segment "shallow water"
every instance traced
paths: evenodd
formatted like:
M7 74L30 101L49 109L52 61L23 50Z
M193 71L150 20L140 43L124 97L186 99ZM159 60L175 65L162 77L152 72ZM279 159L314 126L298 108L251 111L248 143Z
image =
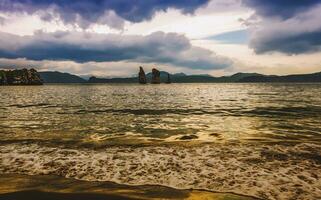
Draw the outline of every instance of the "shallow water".
M7 174L0 177L0 199L11 200L55 200L59 199L68 200L130 200L144 200L148 199L159 200L234 200L259 200L254 198L246 196L242 196L234 194L217 193L201 190L179 190L167 187L155 185L132 186L116 184L111 182L83 181L72 179L68 179L55 176L41 175L35 176L21 175Z
M24 87L0 87L0 173L16 173L33 175L48 174L90 181L112 181L118 183L136 185L153 184L185 189L189 188L243 194L268 199L321 199L321 84L178 84L164 85L108 84L106 85L52 85Z

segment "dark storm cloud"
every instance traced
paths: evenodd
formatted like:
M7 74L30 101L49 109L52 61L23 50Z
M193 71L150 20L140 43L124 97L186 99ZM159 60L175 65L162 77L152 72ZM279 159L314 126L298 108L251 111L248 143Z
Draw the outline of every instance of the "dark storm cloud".
M321 0L306 0L302 1L286 0L243 0L244 4L254 9L256 17L251 16L251 19L259 19L253 21L249 19L248 22L251 32L250 43L250 47L254 49L258 53L263 53L276 51L288 54L298 54L321 51Z
M77 62L87 62L130 61L152 63L166 63L178 66L197 69L218 69L230 66L232 63L229 59L215 55L213 52L202 48L192 46L189 41L185 36L174 33L170 33L156 32L147 36L131 35L100 34L80 32L62 32L48 33L38 32L31 36L19 36L6 33L0 33L0 58L25 58L31 60L71 60Z
M133 22L139 22L151 19L156 11L164 11L170 8L180 9L184 13L192 13L201 6L206 5L209 0L77 0L77 1L61 0L0 0L0 11L5 12L25 12L31 14L38 12L41 13L42 19L47 20L51 20L54 14L58 15L65 23L75 23L83 27L90 25L92 23L99 23L104 24L104 22L109 25L110 11L123 19ZM53 13L41 12L49 9L55 10ZM113 24L114 27L121 26L118 24Z
M282 52L288 54L296 54L309 53L316 52L321 50L321 30L318 31L302 33L296 35L280 36L261 38L258 40L253 39L251 44L255 49L256 53L262 53L276 51Z
M247 6L251 7L255 9L257 14L262 16L269 17L273 17L278 16L284 18L289 18L294 16L299 12L301 12L321 2L320 0L243 0L243 3Z

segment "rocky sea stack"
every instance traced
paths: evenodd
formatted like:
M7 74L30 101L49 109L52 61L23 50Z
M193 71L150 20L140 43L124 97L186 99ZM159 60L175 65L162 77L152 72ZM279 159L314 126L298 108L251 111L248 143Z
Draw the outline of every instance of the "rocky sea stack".
M43 82L38 72L34 69L23 69L19 70L0 70L0 85L41 85L44 83Z
M140 67L139 70L139 74L138 75L139 79L139 83L142 84L146 84L147 82L146 75L142 67Z
M158 69L153 68L152 71L152 78L151 83L154 84L160 84L160 71L156 70Z

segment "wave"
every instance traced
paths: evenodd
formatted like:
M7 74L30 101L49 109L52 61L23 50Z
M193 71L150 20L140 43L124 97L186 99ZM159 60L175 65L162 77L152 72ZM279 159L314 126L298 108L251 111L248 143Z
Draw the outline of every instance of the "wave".
M208 107L202 108L166 108L161 109L149 108L118 108L118 109L102 106L95 106L95 109L85 108L81 105L58 104L38 103L36 104L11 104L6 107L0 106L0 109L7 109L13 107L20 109L28 108L33 107L38 107L44 109L50 109L50 112L57 114L78 114L78 115L91 113L96 114L104 114L108 113L117 114L149 115L167 115L171 114L182 115L206 115L229 116L238 116L261 117L272 117L270 118L278 117L292 117L296 118L309 117L320 117L319 113L321 112L321 106L276 106L254 107L248 107L242 104L238 103L232 106L224 107L217 107L214 109L209 109ZM232 99L231 101L237 101Z
M62 112L57 112L57 114L75 114L79 115L92 113L95 114L104 114L108 113L117 114L122 114L145 115L172 115L170 114L179 115L205 115L228 116L237 116L260 117L276 118L285 117L297 118L308 117L320 117L321 107L316 107L310 106L312 107L258 107L253 109L241 107L237 108L217 108L212 110L208 109L195 109L191 108L187 109L180 109L176 108L168 109L123 109L114 109L110 108L106 109L102 108L98 109L86 109L70 110L66 110Z
M37 144L5 144L0 146L0 173L16 173L34 175L47 174L90 181L110 181L122 184L143 185L147 184L168 186L180 189L203 189L221 192L230 192L258 197L265 199L317 199L321 197L321 185L320 181L321 167L321 158L320 145L307 143L293 145L275 144L271 145L233 144L205 144L194 146L172 145L136 147L110 147L102 149L77 149L62 147L50 147Z

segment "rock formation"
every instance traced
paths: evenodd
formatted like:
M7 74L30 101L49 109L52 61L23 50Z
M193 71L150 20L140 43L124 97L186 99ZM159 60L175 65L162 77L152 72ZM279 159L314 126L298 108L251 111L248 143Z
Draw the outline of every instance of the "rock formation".
M152 71L152 78L151 83L154 84L160 84L160 71L156 70L158 69L153 68Z
M43 83L42 79L40 77L39 73L34 69L24 69L20 70L10 70L6 71L4 70L0 70L0 85L42 85Z
M142 84L146 84L147 82L146 76L144 71L142 67L140 67L139 70L138 79L139 77L139 83Z

